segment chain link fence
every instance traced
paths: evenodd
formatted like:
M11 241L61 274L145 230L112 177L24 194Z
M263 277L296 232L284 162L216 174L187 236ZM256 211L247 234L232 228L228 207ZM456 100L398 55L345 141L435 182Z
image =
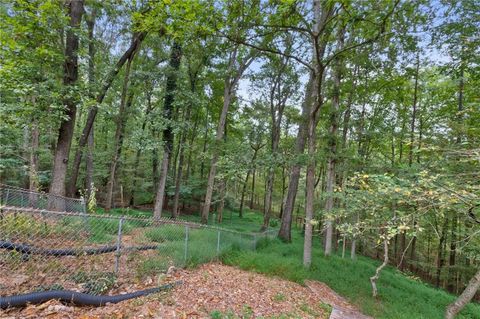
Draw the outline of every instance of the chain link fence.
M0 295L30 292L34 290L67 289L96 294L121 291L133 286L146 287L158 284L155 279L167 272L170 267L182 267L215 260L223 253L231 249L244 249L255 250L260 240L277 236L275 231L260 233L245 233L204 225L169 219L140 218L53 211L26 207L16 207L10 206L15 202L4 200L0 206Z
M79 213L86 213L86 205L83 198L78 199L48 194L49 193L36 192L11 186L2 184L0 184L0 206L5 206L41 209L55 211Z

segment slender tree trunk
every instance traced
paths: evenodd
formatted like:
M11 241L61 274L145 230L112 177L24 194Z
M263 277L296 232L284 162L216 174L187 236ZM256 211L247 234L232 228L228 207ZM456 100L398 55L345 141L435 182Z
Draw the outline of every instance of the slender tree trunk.
M77 103L76 99L71 91L73 86L75 86L78 78L78 49L79 43L78 34L84 10L83 6L84 4L83 0L72 1L72 0L68 2L68 13L70 20L70 27L67 32L65 52L64 75L63 83L66 91L69 91L65 95L63 103L66 107L65 116L60 125L54 158L52 178L52 182L50 188L50 194L64 196L66 191L65 187L65 183L71 144L74 132ZM49 203L51 209L65 210L61 203Z
M453 319L472 299L480 288L480 270L478 270L476 274L472 277L467 286L459 297L451 304L447 308L445 314L445 319Z
M164 205L166 181L167 179L169 163L173 147L173 139L174 141L173 131L171 123L168 123L166 127L163 131L164 150L159 182L156 195L154 210L154 217L159 219L162 215L162 210ZM179 43L175 42L173 44L170 59L170 68L166 82L166 91L163 112L163 116L166 121L171 121L173 109L174 96L177 86L177 73L179 71L182 53L182 49Z
M89 92L89 96L93 101L95 94L95 58L96 48L95 50L94 33L97 10L93 8L92 12L86 21L88 29L88 70ZM86 176L85 181L87 200L90 200L92 195L94 192L93 187L94 189L94 125L92 125L87 141L86 170ZM70 181L69 186L69 192L74 192L75 184L70 183L73 181Z
M375 275L370 278L370 280L372 287L372 294L374 298L377 297L378 293L377 285L376 284L379 278L381 270L386 266L387 266L389 260L388 253L389 248L388 239L384 238L384 257L383 262L376 270L376 271Z
M420 62L419 60L419 56L417 53L417 59L415 77L414 93L412 111L411 125L410 134L409 157L409 166L412 166L413 160L413 154L415 138L415 132L416 118L417 112L418 90L419 67Z
M324 252L326 256L330 255L332 251L333 219L328 216L332 213L334 204L334 198L333 194L335 185L336 174L337 150L337 144L336 139L338 124L338 114L340 107L340 85L342 74L342 70L341 59L336 59L333 78L332 110L330 116L329 149L327 164L326 181L326 194L327 196L325 204L325 213L327 216L326 223L326 227L325 248ZM342 49L344 45L344 37L345 29L341 28L338 32L337 37L337 45L339 49Z
M213 193L216 171L216 165L219 157L218 150L214 149L207 184L205 199L202 209L202 223L207 224ZM228 78L225 82L224 95L224 101L222 110L217 130L216 139L216 143L215 148L218 147L223 139L227 114L230 104L232 96L231 96L233 87L230 87L230 81Z
M281 226L278 235L280 239L287 242L291 242L291 228L293 213L300 175L301 165L299 162L295 162L291 168L287 194L284 200L284 210L282 215ZM302 115L301 117L302 121L299 126L295 144L295 155L300 156L304 153L307 134L307 117L310 111L312 100L312 92L314 89L314 74L311 72L305 95L304 101L302 105Z
M208 223L208 217L210 209L215 179L219 150L217 149L224 137L225 127L228 110L229 108L238 83L245 70L246 70L253 60L252 54L243 61L239 62L237 58L238 48L238 44L230 55L227 76L224 85L223 105L220 116L216 134L215 145L213 152L210 169L208 177L206 190L205 199L202 209L202 223ZM235 67L237 63L239 67Z
M90 108L87 117L86 122L79 140L72 167L72 171L68 187L68 194L72 194L75 193L75 189L84 147L87 143L89 134L98 112L98 107L103 101L116 76L120 71L123 66L138 50L147 33L146 32L134 33L130 47L125 52L117 62L115 66L107 75L104 80L101 88L96 97L96 104Z

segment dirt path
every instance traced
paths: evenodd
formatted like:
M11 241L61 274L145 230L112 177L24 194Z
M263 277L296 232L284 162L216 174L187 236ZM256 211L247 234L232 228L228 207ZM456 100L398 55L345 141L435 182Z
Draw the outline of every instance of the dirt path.
M346 299L339 295L324 283L316 281L306 281L305 284L312 292L316 296L323 302L331 305L333 309L329 319L373 319L372 317L366 316L361 313L358 309L346 301Z

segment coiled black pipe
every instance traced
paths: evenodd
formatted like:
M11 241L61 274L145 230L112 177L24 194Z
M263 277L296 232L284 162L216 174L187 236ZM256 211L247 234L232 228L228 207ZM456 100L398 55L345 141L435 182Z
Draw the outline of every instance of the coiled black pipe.
M122 301L170 289L182 282L176 282L157 287L138 291L130 293L111 296L104 296L106 295L99 296L88 294L67 290L59 290L36 292L19 295L0 297L0 309L5 309L13 307L22 307L28 304L39 304L54 299L67 303L71 303L76 305L93 306L103 306L108 303L118 303Z
M106 253L113 252L117 250L117 246L105 246L96 248L78 249L50 249L38 248L25 244L16 244L11 242L5 241L0 241L0 249L14 250L26 255L33 254L53 256L72 256L93 255ZM123 248L123 249L134 250L138 250L142 251L145 250L157 249L159 247L156 245L145 245L143 246L136 246Z

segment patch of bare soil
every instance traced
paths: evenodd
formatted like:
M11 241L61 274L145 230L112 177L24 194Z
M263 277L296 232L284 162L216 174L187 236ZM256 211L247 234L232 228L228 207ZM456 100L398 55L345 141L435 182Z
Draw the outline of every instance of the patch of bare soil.
M181 280L184 282L170 291L96 308L92 307L80 307L64 305L56 301L52 301L39 305L32 305L22 309L11 309L0 313L0 317L5 318L152 318L211 318L212 313L217 312L231 315L227 318L277 318L283 314L282 318L328 318L328 312L320 296L314 293L308 288L295 283L250 272L217 263L210 263L191 270L178 270L168 275L153 279L146 286ZM135 289L144 289L139 284L122 291L116 289L115 293L121 293L130 292Z

